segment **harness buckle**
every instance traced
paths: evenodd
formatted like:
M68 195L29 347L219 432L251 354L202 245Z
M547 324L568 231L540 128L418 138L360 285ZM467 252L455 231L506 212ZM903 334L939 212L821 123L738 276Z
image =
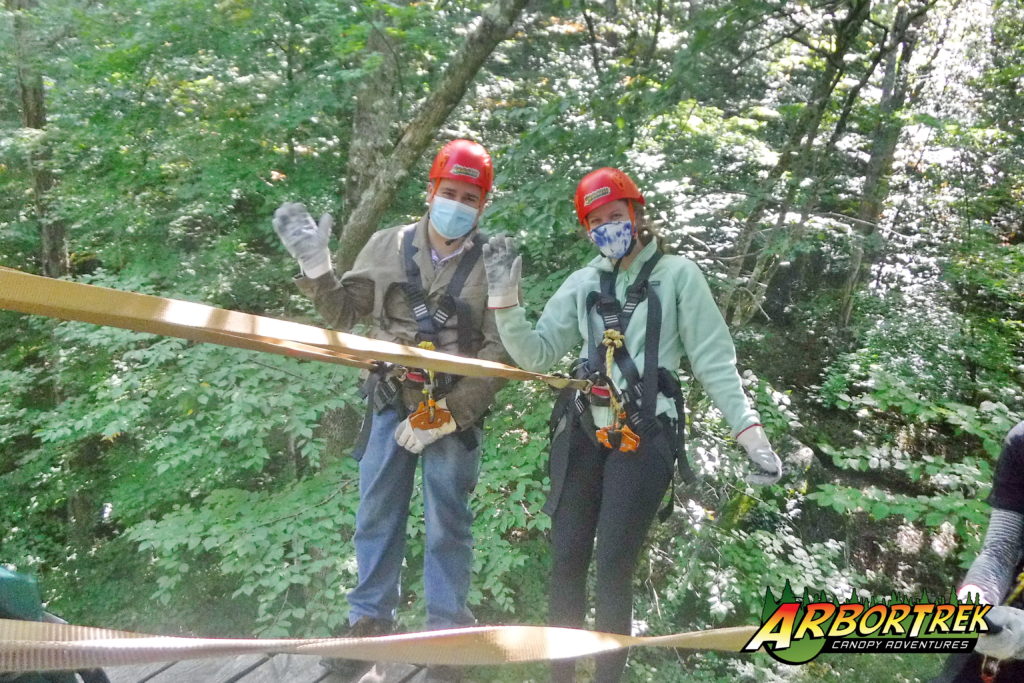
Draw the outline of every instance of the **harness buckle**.
M606 407L611 405L613 389L610 379L596 374L587 380L591 384L584 394L590 404L599 407Z

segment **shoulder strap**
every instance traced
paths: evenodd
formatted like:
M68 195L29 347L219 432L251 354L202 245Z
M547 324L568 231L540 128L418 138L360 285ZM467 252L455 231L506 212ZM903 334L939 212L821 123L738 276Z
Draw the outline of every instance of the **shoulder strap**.
M475 240L472 246L461 255L461 259L446 289L446 293L456 298L458 298L470 274L481 256L482 250L482 245L480 240Z
M428 341L437 344L437 330L427 303L426 293L422 285L421 272L414 258L418 250L413 243L415 236L415 225L410 225L403 231L402 242L402 255L406 279L402 286L410 305L413 316L417 324L417 341Z
M658 390L659 351L662 313L657 282L650 282L648 288L647 323L645 333L645 352L643 382L643 402L642 407L645 419L654 420L656 416L656 405Z
M646 297L650 275L662 255L661 252L655 252L649 260L644 264L633 283L627 288L625 301L620 315L623 332L625 330L637 306Z
M421 272L414 258L418 250L413 244L416 225L411 225L403 233L402 248L406 281L403 286L418 328L417 341L429 341L437 345L439 332L453 314L458 316L458 347L464 353L468 353L472 338L470 305L459 297L470 274L482 255L482 244L476 239L470 249L463 253L450 281L436 309L432 313L428 305L426 292L422 284Z
M461 292L470 274L481 256L482 250L482 244L480 240L476 240L470 249L461 255L460 261L447 287L446 292L434 314L434 319L439 331L453 311L457 317L458 347L462 353L469 353L472 336L471 322L472 318L471 308L468 302L460 298ZM444 316L439 319L440 314Z
M662 256L661 252L655 252L642 267L633 283L627 288L624 305L620 306L615 294L615 283L618 275L619 263L610 271L601 271L600 276L600 290L589 293L587 300L587 313L588 325L590 318L590 310L596 307L598 314L601 318L605 329L616 329L625 333L636 307L647 296L649 276ZM588 355L594 370L602 370L604 354L598 351L599 342L591 329L591 343ZM624 348L616 354L617 360L620 355L629 356ZM639 381L639 374L633 366L632 370ZM658 327L660 335L660 308L657 313L659 318ZM624 372L627 382L633 383ZM647 344L651 343L648 338Z

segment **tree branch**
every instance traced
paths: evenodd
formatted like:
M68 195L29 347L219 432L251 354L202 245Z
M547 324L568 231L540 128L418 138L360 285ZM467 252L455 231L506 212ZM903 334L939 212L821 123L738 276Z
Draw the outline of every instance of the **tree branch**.
M596 73L599 75L602 73L602 67L597 50L597 37L593 21L591 16L587 10L585 0L582 3L582 12L587 27L590 40L589 44L592 62Z
M509 30L521 13L528 0L499 0L484 10L477 25L467 36L463 45L446 68L435 88L421 105L369 186L365 191L343 227L337 257L338 269L342 272L350 267L359 251L374 231L396 192L406 178L412 166L425 150L440 127L465 94L477 72L499 43L506 38Z

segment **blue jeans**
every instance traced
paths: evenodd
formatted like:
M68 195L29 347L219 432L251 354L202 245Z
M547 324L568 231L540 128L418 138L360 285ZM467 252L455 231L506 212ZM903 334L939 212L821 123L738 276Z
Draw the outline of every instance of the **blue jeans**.
M400 594L400 572L405 550L406 529L417 461L423 461L423 490L426 542L424 564L424 585L428 629L470 626L475 620L466 603L470 584L472 557L472 515L468 499L476 485L480 466L479 429L475 426L477 446L468 450L458 434L448 435L426 447L419 457L397 445L393 433L401 420L394 409L386 409L374 415L366 451L359 465L360 495L354 540L358 567L358 584L348 595L350 624L365 616L393 621Z

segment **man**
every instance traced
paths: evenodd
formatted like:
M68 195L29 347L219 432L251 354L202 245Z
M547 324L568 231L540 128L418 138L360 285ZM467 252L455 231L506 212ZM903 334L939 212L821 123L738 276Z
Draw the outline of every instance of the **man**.
M468 626L475 621L467 605L472 556L471 515L468 500L479 476L482 417L504 380L450 376L409 369L401 379L387 373L371 373L366 382L368 409L355 457L359 458L360 496L354 540L358 569L358 585L348 594L350 638L393 632L405 542L405 532L417 461L422 459L426 537L424 583L428 629ZM273 226L287 249L298 260L303 274L295 281L332 328L348 331L359 319L369 321L371 338L496 361L506 361L492 312L487 309L487 286L480 252L483 241L476 228L494 178L490 154L478 143L461 139L448 142L437 155L429 173L426 214L418 223L381 230L372 236L349 271L337 279L332 269L328 244L332 219L326 214L317 226L301 204L283 204L275 213ZM331 666L353 675L357 664L339 660Z

